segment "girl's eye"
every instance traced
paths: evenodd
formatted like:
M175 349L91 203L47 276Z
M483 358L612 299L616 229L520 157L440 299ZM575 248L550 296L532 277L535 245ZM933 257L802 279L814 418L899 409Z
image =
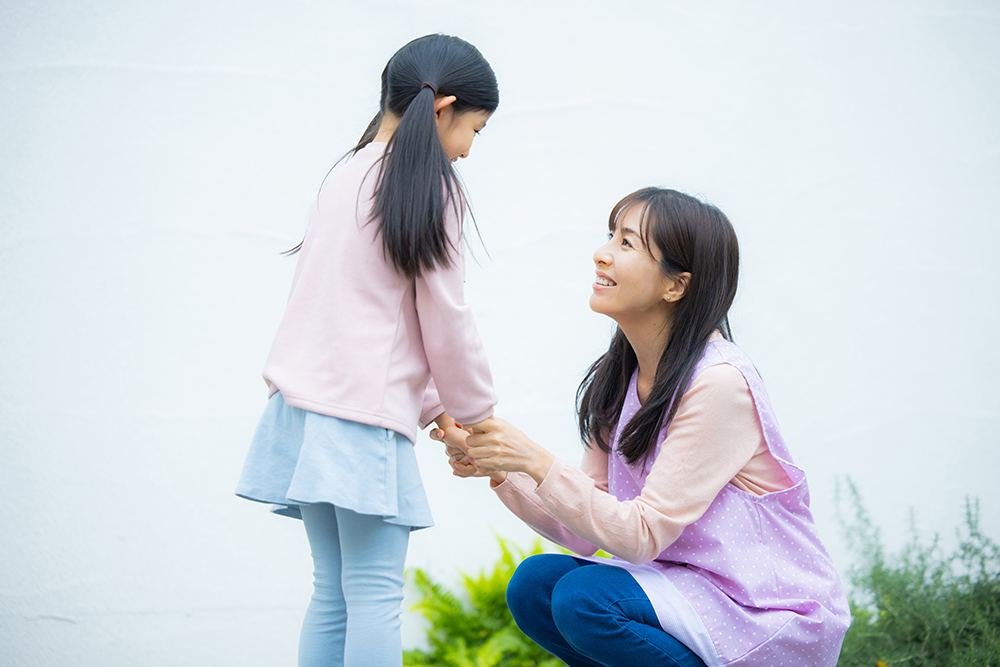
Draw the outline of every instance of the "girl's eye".
M480 130L474 130L474 134L478 136L480 134Z

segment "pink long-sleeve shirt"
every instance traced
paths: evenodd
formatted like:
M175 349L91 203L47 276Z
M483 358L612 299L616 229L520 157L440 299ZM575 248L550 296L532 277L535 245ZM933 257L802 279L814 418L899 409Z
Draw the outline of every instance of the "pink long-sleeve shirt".
M668 433L638 498L622 502L608 492L608 454L595 446L586 448L580 469L556 459L540 485L525 473L509 473L504 483L493 487L502 502L541 535L579 554L591 555L599 548L637 565L654 559L679 537L685 528L702 516L726 483L758 496L792 486L791 480L767 448L748 385L739 370L725 363L702 371L683 396Z
M272 393L280 390L287 404L314 412L391 429L415 441L417 424L421 428L445 411L459 422L473 423L491 416L496 400L487 358L470 309L464 299L464 255L459 215L451 205L446 208L445 228L453 249L451 266L428 271L415 280L400 274L383 254L382 242L371 216L378 165L387 144L372 141L331 176L317 200L298 259L285 312L262 373Z

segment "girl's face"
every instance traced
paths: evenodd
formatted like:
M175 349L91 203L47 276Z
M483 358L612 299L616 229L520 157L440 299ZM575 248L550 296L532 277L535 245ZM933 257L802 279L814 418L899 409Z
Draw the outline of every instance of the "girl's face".
M468 157L475 136L483 129L492 113L484 110L472 110L455 113L452 104L448 105L437 111L437 124L439 137L443 148L451 161L455 163L456 159Z
M596 312L607 315L619 323L641 323L648 318L648 322L659 321L672 306L670 302L679 298L677 291L681 280L664 275L659 268L659 252L644 246L640 224L644 207L636 204L618 215L615 228L608 241L595 252L596 277L590 299L590 308Z

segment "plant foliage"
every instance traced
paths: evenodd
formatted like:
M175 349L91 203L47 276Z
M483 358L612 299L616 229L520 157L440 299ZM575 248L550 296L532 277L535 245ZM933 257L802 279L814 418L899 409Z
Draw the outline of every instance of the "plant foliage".
M533 642L518 629L506 605L506 587L519 562L528 556L543 552L540 541L536 540L531 550L526 552L511 546L502 538L498 538L501 555L491 572L482 571L477 577L462 574L464 593L458 596L437 583L422 569L413 569L408 574L423 597L413 608L421 613L429 623L427 639L430 651L412 650L404 652L404 665L408 667L430 666L443 667L558 667L564 664Z
M936 536L929 544L921 543L914 525L911 539L898 556L890 557L885 554L878 529L873 526L854 484L848 480L854 517L852 524L841 519L848 542L858 559L850 572L852 624L846 636L838 667L963 667L1000 665L1000 547L980 530L978 501L967 500L965 524L959 531L960 545L950 556L942 551Z

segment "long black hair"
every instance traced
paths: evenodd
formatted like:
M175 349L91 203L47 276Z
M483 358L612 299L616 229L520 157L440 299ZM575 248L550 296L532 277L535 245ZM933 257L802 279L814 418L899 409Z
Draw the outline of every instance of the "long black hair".
M613 232L618 217L634 207L641 207L643 245L649 250L655 247L660 255L660 271L670 277L688 271L691 276L683 297L677 302L667 344L661 355L649 395L636 414L622 429L619 436L619 449L630 465L646 459L655 449L659 433L673 418L700 355L713 331L719 329L727 340L732 340L728 319L728 312L737 291L739 254L735 232L727 217L717 208L678 191L656 188L646 188L625 196L612 210L608 226ZM637 366L636 355L622 330L617 328L607 352L591 365L577 392L577 408L580 436L586 444L595 443L604 451L610 451L609 435L622 409L631 377Z
M449 267L452 262L444 220L446 206L451 205L459 216L465 207L465 199L456 173L440 142L434 111L435 95L456 96L452 105L455 115L471 111L495 111L500 101L495 73L475 46L457 37L434 33L411 41L398 50L389 60L381 75L380 109L366 129L358 143L347 155L352 155L373 141L387 112L400 119L391 137L379 166L374 196L373 219L377 221L385 255L398 271L411 278L438 267ZM300 244L289 252L295 252L301 248Z

